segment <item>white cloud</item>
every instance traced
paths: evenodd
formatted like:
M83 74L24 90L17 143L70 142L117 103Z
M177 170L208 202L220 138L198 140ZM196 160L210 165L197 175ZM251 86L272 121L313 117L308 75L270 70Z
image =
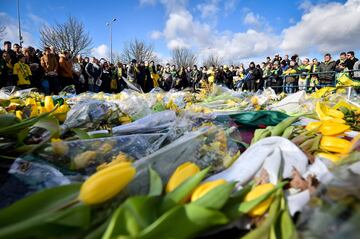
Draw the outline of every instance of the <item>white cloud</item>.
M305 0L301 2L299 6L299 9L306 11L309 11L313 6L313 5L310 0Z
M272 28L266 19L262 16L258 14L256 14L248 9L247 9L243 11L246 12L247 12L244 18L243 22L244 24L249 26L258 30L270 32L272 31ZM278 18L277 19L278 21Z
M247 30L238 32L234 31L219 31L213 24L209 24L209 18L200 17L195 18L186 6L187 1L183 0L179 3L175 4L176 0L157 0L161 3L164 4L167 10L167 17L164 29L160 32L156 31L152 34L154 38L160 37L165 40L169 50L179 47L191 49L194 51L200 61L211 54L221 57L226 62L234 62L247 61L252 58L256 59L279 52L291 54L296 53L303 55L313 52L330 52L353 49L358 51L360 44L360 0L348 0L345 4L337 3L325 3L314 5L309 9L311 3L307 1L301 7L304 11L303 15L300 21L296 23L296 19L289 19L291 26L283 30L281 34L277 34L273 32L270 25L264 17L248 9L242 8L245 16L243 22L248 26ZM215 10L208 10L214 14ZM204 3L211 3L211 1L207 1Z
M224 6L225 14L229 13L233 11L234 11L235 8L237 3L237 0L227 0L226 2L225 0Z
M299 22L293 26L283 30L283 39L280 48L285 51L294 53L305 54L311 51L316 51L321 53L330 52L332 53L344 50L359 49L360 43L360 0L348 0L345 4L337 3L330 3L315 5L304 14Z
M216 16L220 10L219 3L219 1L217 0L209 0L205 2L197 5L197 10L201 13L201 17L204 18L212 18L216 17Z
M110 55L110 50L108 46L104 44L102 44L97 47L91 49L91 56L93 56L99 59L102 58L108 59Z
M256 26L260 24L260 19L259 15L255 15L253 12L249 12L245 15L244 19L244 23L250 25L254 25Z
M4 12L0 12L0 22L2 23L6 23L5 25L6 27L4 32L3 35L4 40L8 40L12 42L13 43L19 43L18 29L18 25L16 20ZM36 44L32 35L32 34L25 29L22 29L23 46L32 46L36 47Z
M169 49L173 49L176 47L192 48L196 50L200 58L205 58L211 54L216 54L225 60L234 59L240 59L248 57L271 52L275 49L279 42L279 40L276 36L251 29L244 32L218 32L205 23L202 23L194 19L188 11L179 11L170 14L163 33Z
M156 31L158 30L151 32L150 37L151 39L156 40L160 38L161 38L162 34L162 32L160 31Z
M189 11L185 10L170 13L165 25L165 28L163 32L163 35L167 41L168 48L173 49L177 47L191 48L193 45L198 46L205 45L209 44L209 36L211 32L210 26L206 24L203 24L193 19L193 17Z

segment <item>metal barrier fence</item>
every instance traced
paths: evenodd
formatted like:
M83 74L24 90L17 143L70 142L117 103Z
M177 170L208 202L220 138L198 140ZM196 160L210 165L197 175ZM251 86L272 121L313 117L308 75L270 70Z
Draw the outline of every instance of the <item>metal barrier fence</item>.
M299 87L299 85L295 84L292 86L286 85L286 78L289 77L293 77L297 79L302 76L304 76L308 79L307 80L305 87L304 85L306 92L310 86L309 87L308 80L309 82L308 76L326 74L332 74L332 83L330 84L323 85L319 84L313 87L319 88L327 86L331 86L335 87L337 84L337 79L335 78L336 74L341 73L347 73L360 72L360 69L356 70L345 70L340 72L336 71L316 72L303 73L297 74L281 75L280 77L282 78L283 82L283 84L281 85L270 85L269 87L276 89L281 88L282 88L282 91L285 92L285 89L288 88L295 89ZM356 81L360 80L360 79L354 79L352 80ZM271 76L270 78L267 80L271 80ZM264 82L264 86L266 83L267 82Z

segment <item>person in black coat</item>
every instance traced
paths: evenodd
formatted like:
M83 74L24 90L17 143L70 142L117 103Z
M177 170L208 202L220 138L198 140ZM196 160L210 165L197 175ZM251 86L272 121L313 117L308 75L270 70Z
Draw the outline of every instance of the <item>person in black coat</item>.
M245 77L246 87L248 91L255 91L255 84L258 79L260 79L260 73L258 69L256 67L254 62L252 62L249 64L249 68L245 71Z
M102 91L106 93L110 93L112 91L110 91L111 73L110 67L108 63L108 62L105 61L102 66L102 72L101 77L102 83L100 87L100 91Z
M150 67L148 63L149 62L145 62L144 68L145 78L143 89L144 92L146 93L150 92L153 88L154 87L152 77L151 79L151 74Z

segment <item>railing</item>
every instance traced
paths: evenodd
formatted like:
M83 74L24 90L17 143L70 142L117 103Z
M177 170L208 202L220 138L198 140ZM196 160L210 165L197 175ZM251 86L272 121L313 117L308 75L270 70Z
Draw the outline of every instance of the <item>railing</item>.
M330 84L323 85L319 84L314 87L318 87L331 86L336 86L337 82L337 79L335 79L335 75L338 73L348 73L359 72L360 70L360 69L356 70L345 70L340 72L336 71L317 72L313 72L296 74L283 75L279 76L283 79L283 83L282 85L278 85L276 86L270 85L270 87L275 89L282 88L282 91L286 92L285 91L286 88L290 88L295 89L299 87L298 85L294 85L292 86L286 85L286 78L289 77L293 77L296 79L297 79L302 76L306 76L307 80L306 85L304 86L306 91L310 86L308 81L310 80L308 77L308 76L324 74L333 74L332 78L332 83ZM271 77L269 77L269 80L271 80ZM355 79L354 79L355 81L357 80Z

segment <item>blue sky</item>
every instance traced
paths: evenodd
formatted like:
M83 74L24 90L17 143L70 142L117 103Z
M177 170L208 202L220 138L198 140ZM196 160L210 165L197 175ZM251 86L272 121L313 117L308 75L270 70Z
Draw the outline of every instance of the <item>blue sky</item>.
M250 1L240 0L156 0L96 1L92 0L86 1L66 0L58 1L34 0L30 1L20 0L25 45L29 44L39 46L39 30L43 24L52 24L65 21L68 16L72 15L82 21L93 39L92 54L99 56L105 56L109 54L109 31L105 23L114 17L118 20L113 24L113 49L117 52L121 51L125 42L136 38L152 44L159 57L166 59L170 56L171 49L175 47L185 47L190 48L198 55L200 59L212 54L218 55L227 62L251 59L259 59L278 52L292 54L297 53L304 56L320 56L327 51L337 53L342 50L359 50L360 42L360 0L322 1L254 0ZM16 42L16 0L0 0L0 18L1 24L8 25L6 38Z

